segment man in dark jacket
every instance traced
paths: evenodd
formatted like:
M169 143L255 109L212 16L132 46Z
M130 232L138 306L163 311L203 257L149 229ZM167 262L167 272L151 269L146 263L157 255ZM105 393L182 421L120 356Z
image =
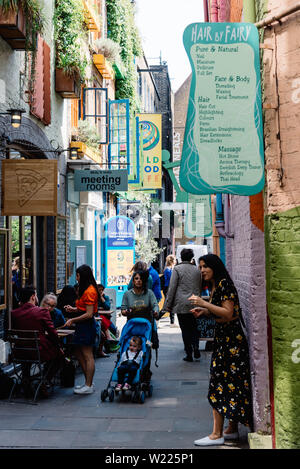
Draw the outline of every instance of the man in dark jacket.
M15 309L11 313L12 329L27 330L35 330L39 331L40 345L40 356L42 362L52 362L51 373L48 374L49 380L57 371L63 356L63 352L60 346L60 341L49 312L47 309L37 306L38 301L35 287L27 286L29 287L22 288L20 294L20 300L21 306Z
M182 334L186 355L182 360L192 362L194 352L194 358L200 358L199 341L196 319L190 311L191 309L188 298L190 294L194 294L200 297L201 291L201 275L200 271L195 265L191 264L194 254L192 249L185 248L181 252L181 263L174 267L172 273L166 300L165 301L164 309L177 315Z

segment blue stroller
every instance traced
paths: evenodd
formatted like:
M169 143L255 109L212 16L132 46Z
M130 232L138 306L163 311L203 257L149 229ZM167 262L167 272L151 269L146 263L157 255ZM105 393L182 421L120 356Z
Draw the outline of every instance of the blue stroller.
M113 402L115 395L115 388L118 382L118 378L117 369L123 352L127 350L130 340L132 336L139 336L142 340L142 344L143 358L138 369L130 390L126 391L122 391L119 393L120 399L131 394L131 401L134 402L144 403L146 395L152 397L153 387L150 383L151 377L151 373L150 369L151 361L152 332L153 324L147 319L139 317L134 317L136 318L129 319L123 328L119 342L120 347L114 369L106 389L102 390L101 395L101 401L104 402L108 396L109 402Z

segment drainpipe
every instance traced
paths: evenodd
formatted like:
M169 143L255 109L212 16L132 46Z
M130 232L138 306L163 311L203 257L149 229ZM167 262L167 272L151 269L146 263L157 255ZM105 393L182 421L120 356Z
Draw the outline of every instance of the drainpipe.
M224 208L224 212L223 214L222 194L216 194L216 218L215 225L220 237L225 238L233 238L233 235L228 233L228 195L225 195ZM211 22L218 22L222 20L227 20L227 16L228 4L227 0L212 0L211 5Z
M204 17L204 22L209 22L208 6L208 0L203 0Z
M216 197L216 220L215 225L218 232L221 237L226 238L234 238L234 234L230 233L229 232L229 198L228 194L224 194L224 214L223 211L222 194L217 194Z
M244 0L243 3L243 18L245 22L251 23L255 23L256 19L255 2L254 0Z
M218 16L218 11L219 7L218 4L218 0L212 0L211 3L210 10L211 22L217 22L219 21Z

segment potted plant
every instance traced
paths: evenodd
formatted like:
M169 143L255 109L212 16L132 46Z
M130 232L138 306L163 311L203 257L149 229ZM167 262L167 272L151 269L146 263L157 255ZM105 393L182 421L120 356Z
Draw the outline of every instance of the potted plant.
M80 97L80 86L85 80L86 68L88 64L87 58L84 52L83 44L87 37L87 32L83 28L85 16L83 6L81 0L63 0L57 2L54 15L54 34L56 49L56 66L55 79L56 91L64 98L76 98Z
M94 41L94 46L97 51L96 57L99 57L99 53L111 64L113 69L115 73L116 78L120 78L123 79L125 74L124 65L122 61L120 53L121 53L121 48L119 44L109 38L101 38ZM110 67L107 67L109 72Z

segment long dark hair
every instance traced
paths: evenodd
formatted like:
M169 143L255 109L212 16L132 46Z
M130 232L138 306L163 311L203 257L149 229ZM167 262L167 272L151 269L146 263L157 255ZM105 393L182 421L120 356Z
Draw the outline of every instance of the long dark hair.
M213 254L206 254L208 255L201 256L199 259L199 265L202 260L207 266L213 270L213 273L216 286L217 286L222 279L226 279L234 286L233 282L227 270L222 261L217 255Z
M84 292L90 285L94 286L98 296L98 301L99 299L99 294L97 284L90 266L84 264L82 265L76 269L76 274L77 272L80 276L79 283L78 295L80 299Z
M132 268L130 272L136 272L136 273L140 271L147 271L147 263L143 261L137 261Z
M142 281L142 288L146 294L148 290L148 284L149 272L147 271L139 270L135 272L134 272L132 277L133 287L134 289L134 279L137 274L139 275Z
M64 306L68 305L72 305L74 308L77 297L75 289L72 285L68 285L64 286L61 292L58 297L57 302L57 308L61 310L62 311L64 311Z

